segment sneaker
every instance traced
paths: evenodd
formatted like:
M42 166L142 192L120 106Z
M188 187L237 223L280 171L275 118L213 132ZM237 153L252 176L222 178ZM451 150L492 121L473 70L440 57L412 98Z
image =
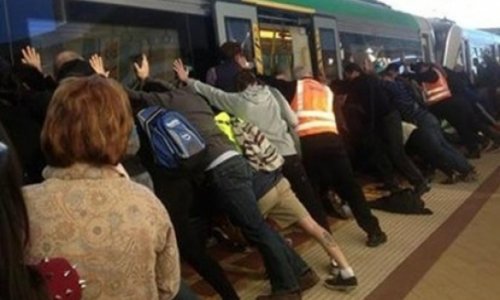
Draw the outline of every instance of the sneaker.
M297 291L298 292L289 292L275 293L267 295L261 295L256 298L256 300L302 300L301 293Z
M356 288L358 284L357 279L355 276L347 278L343 278L343 277L339 275L340 276L333 277L325 280L324 285L326 287L333 290L338 290L348 292Z
M423 195L431 190L431 187L426 183L419 183L414 189L414 193L419 197Z
M301 291L305 291L315 286L320 280L319 276L314 271L310 269L305 273L298 279L299 283L299 288L300 286Z
M387 235L383 232L379 232L377 233L373 233L368 235L368 239L366 243L366 246L374 248L386 242L387 242Z

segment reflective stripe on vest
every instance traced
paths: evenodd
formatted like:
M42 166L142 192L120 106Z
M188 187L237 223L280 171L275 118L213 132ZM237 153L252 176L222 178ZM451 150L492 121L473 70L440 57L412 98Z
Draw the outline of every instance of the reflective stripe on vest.
M338 133L335 116L333 110L334 95L330 88L312 79L298 80L296 94L291 106L294 111L295 111L299 121L299 124L296 129L299 136L303 137L304 136L326 133Z
M451 97L452 95L445 77L440 71L434 68L433 70L438 74L438 81L431 83L423 83L423 88L426 96L426 100L425 100L428 105L431 105L436 103L447 99Z

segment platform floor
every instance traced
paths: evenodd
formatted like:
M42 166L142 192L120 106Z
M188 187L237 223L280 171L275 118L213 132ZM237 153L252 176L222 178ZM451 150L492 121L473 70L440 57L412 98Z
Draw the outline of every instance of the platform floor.
M351 262L360 282L359 288L349 293L336 292L326 289L320 284L303 294L303 299L382 299L386 300L399 299L500 299L500 236L496 229L500 227L500 152L486 153L480 160L473 161L480 175L480 180L475 183L461 183L451 186L447 186L434 183L433 189L423 197L429 207L435 214L428 216L410 216L393 214L375 211L389 237L389 242L373 250L364 246L365 235L353 221L340 221L334 223L334 235ZM258 295L269 291L269 286L264 276L262 264L257 253L235 253L221 247L215 247L210 251L219 260L237 289L241 299L254 299ZM300 231L289 233L297 250L322 278L327 278L327 258L322 249ZM206 299L218 299L209 286L188 268L184 268L183 274L192 288Z

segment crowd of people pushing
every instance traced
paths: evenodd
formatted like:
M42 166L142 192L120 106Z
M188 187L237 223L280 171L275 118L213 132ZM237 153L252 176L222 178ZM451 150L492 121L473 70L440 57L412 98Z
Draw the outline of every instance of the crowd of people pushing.
M377 73L367 55L344 65L345 80L327 83L317 78L306 68L284 69L271 76L254 73L237 43L227 42L221 48L225 61L208 71L205 82L191 78L181 59L172 64L178 82L174 84L150 77L149 62L145 55L133 66L139 83L126 88L110 77L100 56L95 55L87 61L76 52L66 51L56 56L53 76L44 74L40 54L30 46L22 50L22 61L13 67L0 61L0 171L1 193L0 299L196 299L196 295L180 278L180 257L193 267L224 300L240 298L218 262L207 253L205 241L191 221L194 208L222 213L240 228L248 243L260 251L272 292L257 299L301 299L302 293L322 281L318 275L277 231L295 225L315 239L325 251L330 274L323 282L327 288L347 291L359 285L354 270L332 235L328 214L335 213L329 196L333 190L349 208L357 224L367 237L365 246L378 247L388 240L377 217L372 213L357 175L366 172L388 192L397 193L410 184L412 195L419 198L430 190L429 170L441 170L447 177L441 184L476 181L477 173L468 159L479 158L482 150L499 147L497 87L500 74L493 60L489 60L487 82L481 91L464 74L432 64L420 63L410 66L394 63ZM139 111L152 105L178 112L197 130L207 146L202 156L190 169L171 170L159 164L148 133L136 117ZM260 135L256 147L266 142L274 154L255 164L255 152L242 151L231 127L234 117L254 126ZM454 135L443 131L442 120L455 129Z

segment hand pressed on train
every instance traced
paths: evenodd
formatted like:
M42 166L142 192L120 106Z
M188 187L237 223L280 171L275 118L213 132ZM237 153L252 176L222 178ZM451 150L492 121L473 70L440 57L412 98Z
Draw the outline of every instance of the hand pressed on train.
M173 64L173 69L176 73L180 81L185 82L189 79L189 72L185 67L181 59L176 59Z
M103 60L101 56L97 54L94 54L89 60L89 62L94 71L98 74L107 78L109 77L110 72L105 69Z
M143 53L142 58L140 65L138 63L134 63L134 69L137 77L142 81L146 80L149 77L150 73L150 69L149 62L146 55L144 54Z
M41 73L43 73L41 58L40 54L38 53L34 47L28 46L26 48L22 49L22 53L23 57L21 61L22 61L22 63L35 68L36 69Z

